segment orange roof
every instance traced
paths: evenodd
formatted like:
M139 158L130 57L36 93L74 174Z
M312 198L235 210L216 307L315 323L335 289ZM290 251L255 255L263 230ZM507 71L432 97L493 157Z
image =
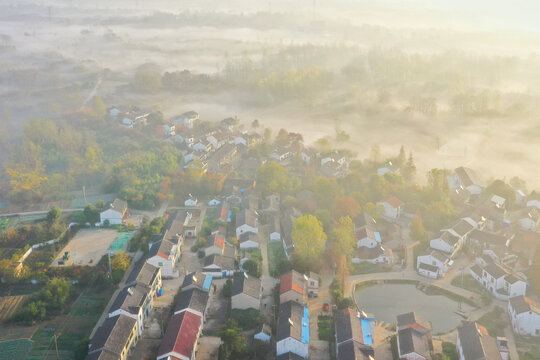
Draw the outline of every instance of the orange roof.
M395 208L397 208L405 204L402 201L396 197L392 197L388 199L387 198L386 202Z
M157 255L165 259L166 259L170 258L165 254L161 252L158 252Z
M281 277L280 288L280 295L288 291L294 290L300 294L304 294L303 285L303 279L302 275L294 271L285 274Z
M477 325L479 332L483 335L488 336L489 334L487 328L477 323Z

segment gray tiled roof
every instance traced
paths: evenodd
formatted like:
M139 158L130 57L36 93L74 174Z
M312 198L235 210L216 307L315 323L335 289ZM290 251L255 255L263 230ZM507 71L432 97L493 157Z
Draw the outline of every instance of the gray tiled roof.
M178 298L174 311L176 313L189 309L199 312L204 315L208 302L209 296L208 292L202 290L198 288L193 288L186 291L182 291Z
M517 297L512 297L510 300L510 305L514 310L517 314L519 314L531 311L537 313L535 314L540 314L540 305L534 302L530 299L523 296L515 296Z
M415 352L427 358L429 355L429 346L427 336L418 332L411 328L406 328L398 331L399 354L402 356Z
M126 345L130 335L136 325L137 321L129 316L124 315L120 315L112 318L107 318L101 327L96 332L90 343L90 348L89 352L91 352L105 348L113 353L120 354Z
M294 301L288 301L279 305L279 309L277 331L276 337L276 341L280 341L287 338L291 337L301 342L302 340L302 320L304 312L304 307L300 304ZM293 322L293 325L290 324L289 319Z
M337 360L368 360L374 359L375 354L374 349L370 346L362 344L356 341L348 341L338 346L338 355Z
M148 295L148 294L145 288L139 285L133 287L126 287L122 289L115 299L109 310L109 314L120 309L135 315L138 314L140 309L143 305Z
M143 262L135 267L131 272L128 277L126 281L126 286L133 286L139 284L147 287L151 287L151 286L155 280L159 273L160 269L146 262Z
M260 299L261 291L261 280L253 276L242 273L235 274L232 286L231 296L234 296L243 293L256 299Z

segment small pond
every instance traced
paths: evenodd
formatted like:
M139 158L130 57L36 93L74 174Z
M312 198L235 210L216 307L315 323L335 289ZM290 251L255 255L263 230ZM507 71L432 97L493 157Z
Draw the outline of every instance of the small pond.
M368 313L374 314L377 320L395 325L397 315L414 311L420 316L425 319L431 321L433 329L433 334L443 333L455 329L461 322L463 318L454 312L460 308L458 302L441 295L428 295L416 288L415 284L381 284L359 288L355 293L355 298L356 302L361 309ZM474 308L465 303L461 303L461 308L463 312L468 312Z

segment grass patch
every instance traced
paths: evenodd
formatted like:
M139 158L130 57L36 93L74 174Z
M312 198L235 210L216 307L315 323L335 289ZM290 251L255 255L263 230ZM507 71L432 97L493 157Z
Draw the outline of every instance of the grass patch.
M260 326L263 322L263 318L259 310L251 309L232 309L230 317L237 321L239 327L243 330L249 330L254 329Z
M540 343L538 342L538 338L527 336L516 335L515 337L517 349L518 349L519 357L522 360L533 360L540 359Z
M444 342L442 343L443 355L443 359L456 360L458 360L457 350L456 349L456 345L450 342Z
M484 288L469 274L464 274L463 276L459 275L458 275L452 279L451 284L457 287L459 287L469 291L475 292L480 294Z
M269 272L271 276L278 278L284 273L290 270L291 268L290 262L288 260L283 249L281 242L270 242L268 245L268 260Z
M350 267L350 271L352 275L366 274L373 273L384 272L388 272L392 270L392 266L385 264L372 264L368 262L362 262L364 263L356 264L351 264Z
M422 290L425 294L429 296L438 295L442 295L457 302L464 302L476 308L477 306L475 302L469 298L463 297L450 291L441 288L436 286L435 286L430 285L423 289Z
M333 325L333 318L329 316L321 315L319 316L318 317L318 334L319 340L332 341L333 336L334 332Z
M480 318L478 319L478 323L486 327L490 335L495 337L500 336L504 336L504 329L508 324L505 314L504 310L497 305L493 310L485 314Z
M0 360L26 359L32 345L32 341L25 339L21 339L17 340L7 341L0 343Z

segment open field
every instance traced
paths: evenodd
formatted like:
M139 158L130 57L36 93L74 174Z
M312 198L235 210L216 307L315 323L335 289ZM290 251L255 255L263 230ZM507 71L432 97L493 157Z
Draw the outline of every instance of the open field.
M26 295L22 295L18 296L10 296L0 297L0 322L5 320L14 314L17 309L24 301L28 296Z
M19 339L17 340L12 340L0 343L0 360L5 360L26 359L28 355L30 349L32 345L31 341L27 339Z
M108 250L116 251L123 250L127 246L126 235L129 233L120 233L115 230L107 229L81 229L75 236L62 250L50 266L58 266L58 260L60 260L65 252L69 252L69 260L65 261L65 266L74 265L88 265L93 266L97 264L103 255L106 255Z

